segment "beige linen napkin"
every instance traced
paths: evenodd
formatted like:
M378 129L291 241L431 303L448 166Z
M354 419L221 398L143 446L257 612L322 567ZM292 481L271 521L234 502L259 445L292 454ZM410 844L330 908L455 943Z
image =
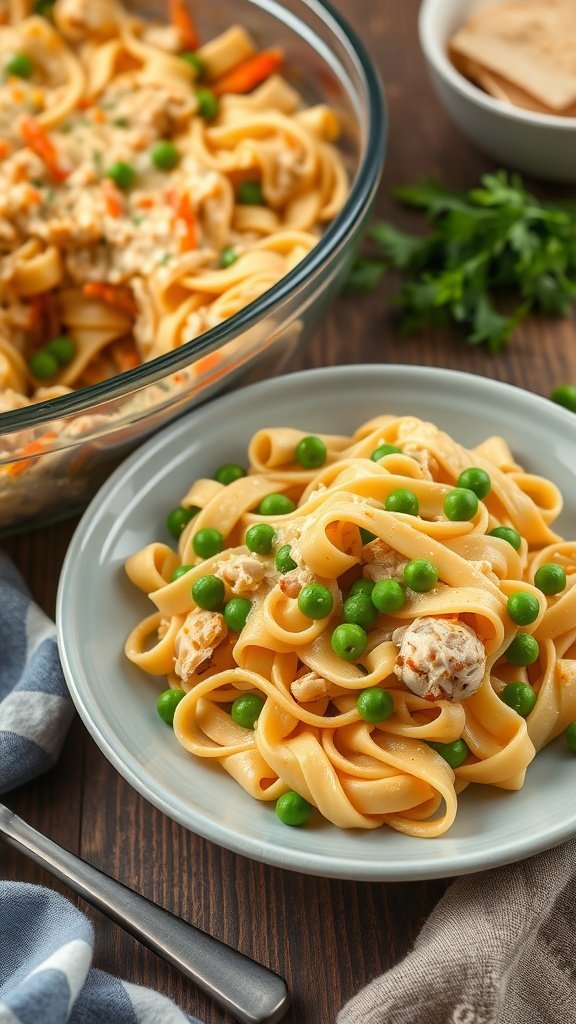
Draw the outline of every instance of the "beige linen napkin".
M460 878L451 885L423 928L412 951L399 964L370 983L342 1008L336 1024L572 1024L576 1019L576 840L555 849L501 869Z

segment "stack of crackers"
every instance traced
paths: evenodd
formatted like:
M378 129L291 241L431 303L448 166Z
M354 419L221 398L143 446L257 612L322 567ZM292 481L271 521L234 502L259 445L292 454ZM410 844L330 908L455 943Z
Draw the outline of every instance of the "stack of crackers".
M560 116L576 116L576 0L502 0L477 9L449 41L449 56L458 70L492 96L506 103L532 111Z

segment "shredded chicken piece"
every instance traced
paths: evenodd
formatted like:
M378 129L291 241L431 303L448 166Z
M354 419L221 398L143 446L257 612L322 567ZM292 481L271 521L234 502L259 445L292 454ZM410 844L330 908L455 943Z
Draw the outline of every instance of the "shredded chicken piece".
M324 696L329 695L331 687L330 682L313 670L295 679L292 683L290 687L292 694L297 701L304 703L312 701Z
M403 454L411 458L418 463L425 479L431 480L435 479L439 469L437 460L430 454L429 450L414 443L407 443L402 447Z
M443 699L457 701L465 699L478 690L484 677L486 666L486 655L484 647L477 635L470 627L454 619L423 617L409 625L395 630L391 639L400 648L394 668L395 673L410 691L427 700Z
M279 581L279 585L281 592L287 597L296 599L303 587L314 581L314 575L308 568L296 568L288 572L281 577Z
M215 569L215 574L228 584L233 594L240 595L256 591L264 579L266 572L266 564L251 555L240 554L218 563Z
M175 639L176 659L174 669L177 676L185 682L190 678L201 663L212 656L215 649L226 637L228 633L228 628L223 616L217 612L194 609L187 616Z
M180 34L175 26L171 25L157 24L150 24L144 26L141 36L142 41L148 45L172 53L178 53L182 47Z
M159 639L163 639L167 632L170 626L170 621L166 618L163 617L160 621L157 632Z
M54 18L62 34L71 40L78 41L90 36L109 37L117 33L122 16L122 11L116 0L90 0L90 4L84 0L57 0L54 6Z
M362 550L362 557L364 564L363 574L366 578L374 580L393 578L401 578L404 567L408 561L383 540L378 539L364 546Z

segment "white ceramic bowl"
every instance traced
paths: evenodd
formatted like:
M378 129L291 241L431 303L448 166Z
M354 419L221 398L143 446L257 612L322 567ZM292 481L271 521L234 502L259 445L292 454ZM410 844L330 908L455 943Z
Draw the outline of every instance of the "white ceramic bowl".
M474 872L521 859L576 836L575 761L562 736L543 750L529 767L524 788L514 793L473 785L461 797L455 825L437 839L420 839L382 828L370 831L339 829L316 815L306 828L287 828L278 821L272 805L253 800L220 767L190 756L156 715L155 702L163 681L146 676L123 656L124 638L149 608L148 600L129 583L124 570L125 558L154 539L171 540L164 527L166 510L175 505L195 477L209 476L225 461L242 462L251 433L266 425L293 425L312 432L351 433L360 423L384 411L429 418L470 447L497 431L506 437L518 461L530 471L544 473L564 490L565 507L556 528L566 536L574 536L576 525L576 416L550 402L523 390L477 376L441 369L405 366L358 365L319 369L272 379L229 394L186 415L146 443L117 469L88 508L72 540L60 579L57 615L58 639L65 676L79 714L104 753L126 780L162 811L191 830L238 853L276 866L318 875L363 880L413 880Z
M516 108L494 99L459 73L447 56L447 44L452 34L464 23L471 12L494 2L494 0L422 0L419 16L419 38L435 90L446 111L465 135L504 167L521 171L534 177L556 181L576 181L576 118L547 115Z

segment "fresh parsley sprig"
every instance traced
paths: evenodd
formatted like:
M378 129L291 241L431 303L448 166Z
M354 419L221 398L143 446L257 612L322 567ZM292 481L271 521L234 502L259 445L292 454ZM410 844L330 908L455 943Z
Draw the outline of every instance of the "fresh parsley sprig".
M486 343L492 352L500 352L519 323L532 311L566 317L576 300L576 205L543 203L526 191L520 178L502 171L482 177L480 186L461 195L432 182L397 188L393 194L402 204L422 210L432 227L424 237L408 234L384 222L377 222L367 231L373 249L355 260L346 287L365 292L375 291L383 275L392 267L406 276L397 299L406 332L431 324L444 324L454 321L463 326L469 344ZM507 306L514 297L516 308L512 314L501 313L496 304L501 297Z

